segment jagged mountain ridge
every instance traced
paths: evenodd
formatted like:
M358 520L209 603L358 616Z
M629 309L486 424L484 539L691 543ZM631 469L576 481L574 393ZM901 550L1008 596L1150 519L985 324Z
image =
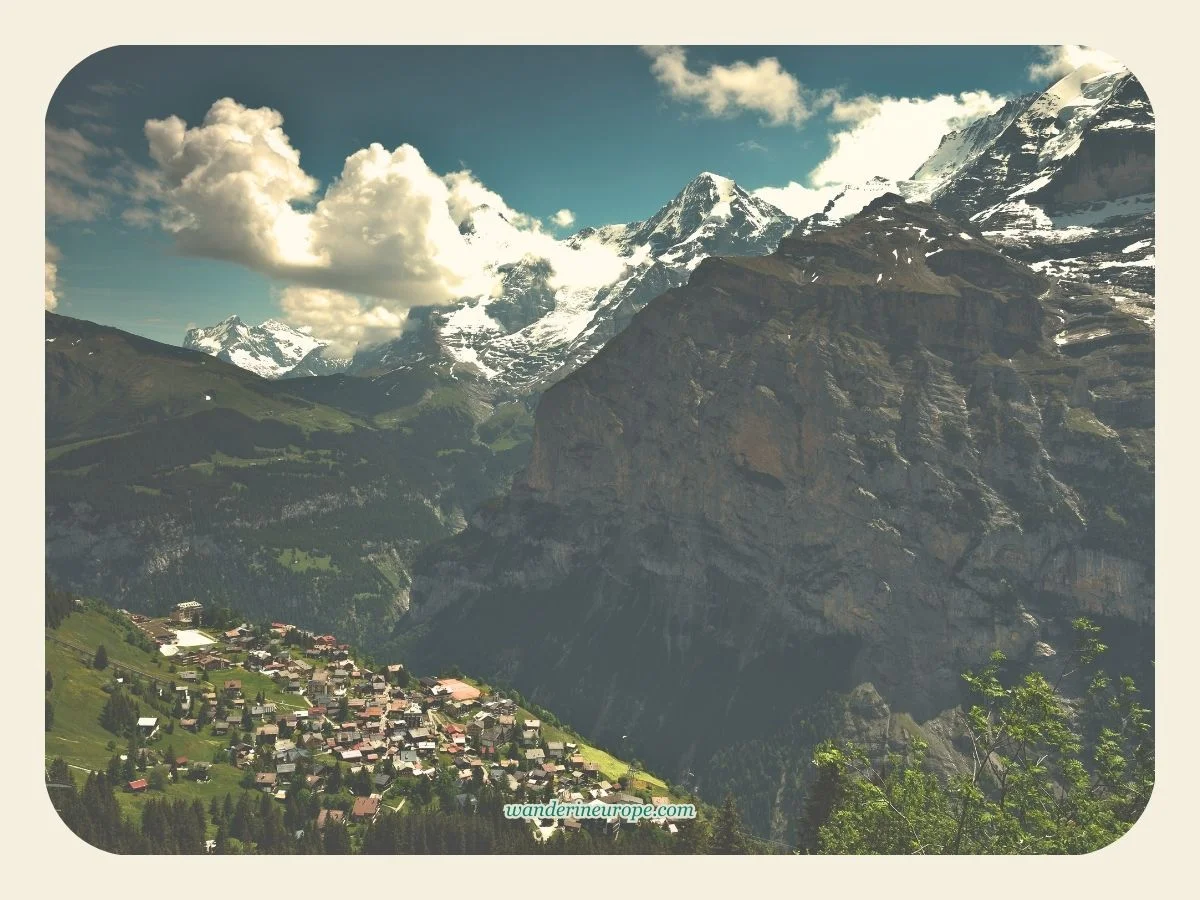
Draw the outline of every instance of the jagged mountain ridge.
M929 202L955 217L972 220L1004 252L1051 276L1088 283L1151 325L1154 319L1154 113L1137 77L1116 64L1110 68L1086 67L1069 73L1046 90L1016 98L994 113L944 137L936 152L906 180L875 179L844 189L823 211L802 221L803 231L835 226L873 197L891 191L914 201Z
M502 268L502 289L495 298L476 298L448 311L434 310L426 320L448 357L479 368L498 391L519 394L535 393L588 360L652 298L684 282L702 260L712 254L760 255L771 251L795 225L795 220L726 178L707 172L700 174L654 216L642 222L582 230L564 242L577 250L594 244L615 251L626 265L618 280L600 287L553 286L553 271L544 259L525 260ZM380 354L394 353L395 342L367 352L364 365L376 366ZM399 343L413 340L405 335Z
M531 461L507 497L480 510L464 533L426 553L414 574L413 602L402 632L425 667L465 661L570 714L606 741L628 734L639 754L672 776L692 770L711 778L713 762L739 742L753 742L819 711L826 694L858 691L875 721L887 707L931 724L958 699L959 673L997 649L1035 666L1057 652L1075 614L1120 622L1136 642L1148 640L1153 613L1153 336L1150 328L1083 284L1064 287L1004 255L974 227L885 193L843 225L786 238L771 257L707 259L685 286L656 299L591 361L546 391L538 408Z
M324 357L322 352L328 343L273 318L256 325L247 325L235 314L213 326L192 328L187 331L183 343L184 348L200 351L268 379L332 373L344 370L350 361Z
M1097 70L1085 68L1071 73L1025 104L1019 114L1009 120L1007 109L995 115L1008 120L991 141L931 192L933 205L953 215L967 217L1007 253L1055 277L1082 281L1095 286L1149 322L1153 321L1154 267L1154 113L1139 80L1126 69Z
M601 285L557 283L552 265L545 259L530 257L496 266L500 289L495 296L468 298L448 307L414 309L404 335L394 340L362 348L350 361L327 359L321 342L303 335L310 343L300 355L290 348L301 345L295 330L280 325L284 346L272 346L270 322L251 328L235 317L210 328L189 331L184 345L208 352L269 378L330 374L341 371L357 375L377 375L434 358L485 377L498 397L534 394L587 360L653 297L684 282L701 260L712 254L759 255L771 252L797 221L723 176L702 172L649 220L584 229L561 242L569 249L605 248L621 259L623 270L615 280ZM459 228L468 241L504 243L509 224L501 211L485 205L471 211Z
M1123 67L1077 69L1043 91L1015 98L995 112L946 135L930 158L905 181L879 177L842 189L825 208L799 225L805 231L835 226L889 191L975 221L1007 253L1051 275L1111 287L1110 296L1153 323L1153 113L1137 79ZM474 298L412 317L405 336L360 351L353 361L328 360L318 347L290 370L270 361L256 371L269 377L324 374L345 370L357 374L380 373L431 358L478 372L497 396L532 396L585 362L655 295L684 283L701 260L710 255L765 255L798 222L726 178L705 171L646 221L584 229L562 242L568 247L602 246L617 252L627 267L615 281L600 286L557 284L553 267L544 259L529 258L496 267L501 286L497 296ZM508 225L501 212L486 206L474 210L460 226L467 239L493 237Z

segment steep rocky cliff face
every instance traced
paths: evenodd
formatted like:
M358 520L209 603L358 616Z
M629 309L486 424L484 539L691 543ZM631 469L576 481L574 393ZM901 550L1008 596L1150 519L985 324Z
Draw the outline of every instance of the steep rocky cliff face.
M998 647L1015 660L1049 665L1073 616L1086 613L1115 626L1123 664L1146 665L1153 610L1153 346L1152 329L1091 286L1059 284L1003 255L973 227L888 193L840 227L792 235L770 257L706 259L687 284L651 302L591 362L545 392L538 407L531 461L506 498L483 507L464 533L428 552L415 573L412 607L401 631L418 668L457 662L503 680L675 778L693 771L702 791L749 779L756 825L765 831L786 826L787 783L803 766L800 733L827 732L833 694L850 698L843 730L892 735L894 714L952 747L943 713L961 700L959 674ZM737 748L776 749L771 763L730 761Z

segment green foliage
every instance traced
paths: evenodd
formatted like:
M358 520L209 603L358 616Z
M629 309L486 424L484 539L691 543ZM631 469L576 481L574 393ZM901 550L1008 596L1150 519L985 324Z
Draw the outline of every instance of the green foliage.
M710 854L743 854L748 849L744 826L733 795L727 794L713 824Z
M107 668L108 664L108 654L105 646L102 643L96 650L93 660L93 667L98 670L103 670Z
M814 755L821 787L810 807L808 829L818 831L819 852L841 854L1078 854L1097 850L1120 838L1143 812L1153 786L1153 747L1148 710L1139 703L1136 687L1128 677L1114 681L1101 672L1092 672L1085 697L1072 703L1058 690L1064 680L1091 667L1106 648L1098 639L1098 628L1082 618L1074 623L1079 643L1055 685L1036 671L1009 685L999 678L1004 656L997 651L983 671L963 675L975 699L965 714L965 725L972 745L973 769L943 782L923 766L925 745L916 741L907 755L893 754L877 769L857 747L823 744Z
M136 732L136 724L140 714L140 706L122 690L118 688L110 694L100 714L100 723L103 728L119 736L126 737L133 736Z
M57 629L76 607L75 596L67 592L56 589L47 578L45 594L45 624L47 628Z

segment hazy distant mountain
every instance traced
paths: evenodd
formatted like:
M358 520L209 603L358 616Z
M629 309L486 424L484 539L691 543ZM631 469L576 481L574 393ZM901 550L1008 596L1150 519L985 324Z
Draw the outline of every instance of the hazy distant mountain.
M214 326L189 329L182 346L209 354L265 378L278 378L294 375L329 374L346 369L350 360L326 359L321 352L327 343L275 319L269 319L258 325L247 325L235 314Z

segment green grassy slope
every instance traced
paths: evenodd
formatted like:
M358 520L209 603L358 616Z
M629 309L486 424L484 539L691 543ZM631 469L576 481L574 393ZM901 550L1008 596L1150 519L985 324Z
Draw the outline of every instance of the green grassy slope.
M479 503L502 492L526 459L532 418L519 403L493 408L484 386L443 359L364 377L338 375L271 382L201 353L162 344L93 323L46 314L47 566L55 581L80 593L104 595L139 612L160 612L186 598L223 604L232 596L251 617L282 615L309 628L337 631L360 643L384 634L407 601L410 562L423 545L451 534Z
M45 761L61 758L72 766L79 782L87 769L104 770L113 756L126 752L126 741L100 725L100 715L117 672L133 671L146 683L153 679L164 686L177 679L168 659L140 645L137 632L120 613L90 602L67 617L56 629L47 629L45 642L46 666L53 679L53 689L46 694L54 709L54 725L45 735ZM243 773L224 761L213 764L208 782L194 782L184 778L167 786L165 792L149 791L137 794L121 791L116 795L125 813L138 814L149 798L221 800L230 793L235 801L243 792L259 798L260 793L241 787ZM196 733L186 731L161 708L156 708L146 697L135 697L144 714L160 717L161 731L148 747L163 753L169 746L177 756L187 756L190 761L212 762L228 744L227 738L214 736L207 726ZM251 698L260 692L283 711L304 706L300 697L280 691L274 679L236 666L210 675L215 680L240 679L244 695ZM545 740L576 741L584 758L598 763L605 777L616 782L629 772L630 764L592 745L566 725L543 725ZM650 773L638 772L635 787L657 793L667 791L665 782ZM98 646L104 645L110 663L104 671L91 666ZM518 718L534 718L539 714L520 708ZM466 679L488 693L492 688L474 679Z

